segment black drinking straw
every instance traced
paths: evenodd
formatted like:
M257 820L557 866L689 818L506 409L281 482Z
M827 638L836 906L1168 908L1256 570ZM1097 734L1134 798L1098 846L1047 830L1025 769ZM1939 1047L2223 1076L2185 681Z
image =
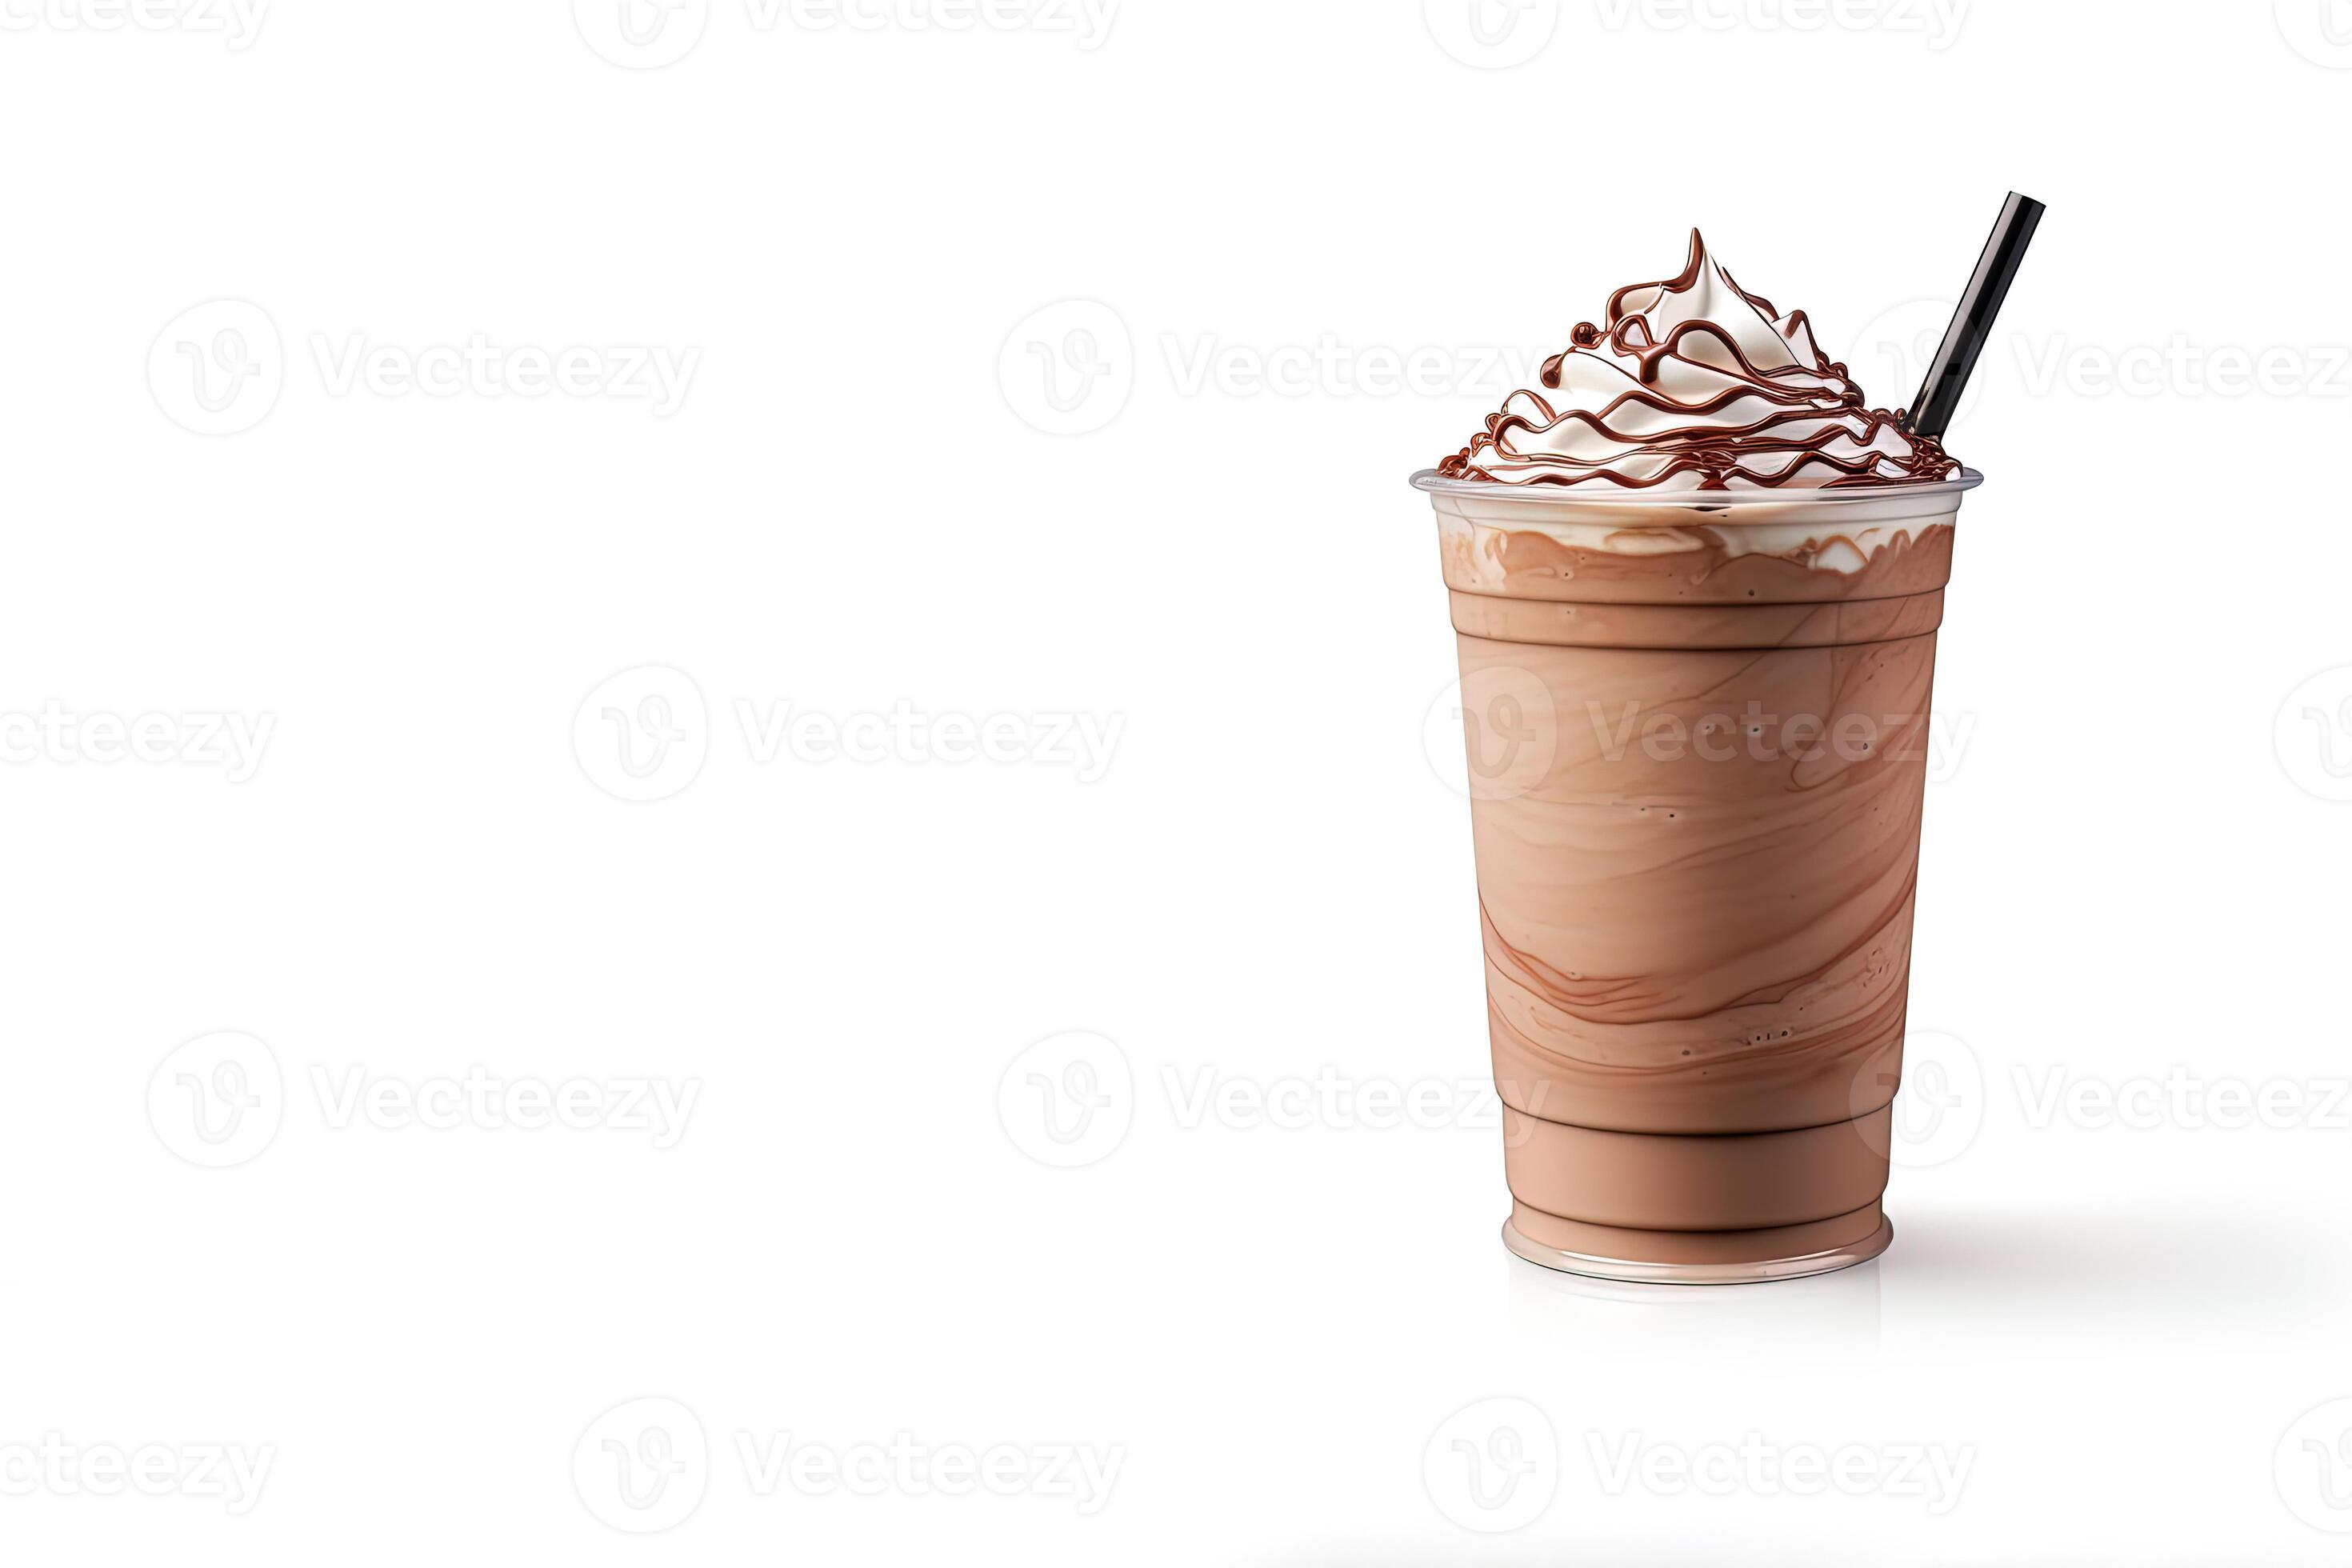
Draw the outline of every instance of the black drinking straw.
M1916 434L1941 437L1956 414L1964 387L1987 341L2043 211L2043 204L2012 191L2008 197L1951 321L1904 422Z

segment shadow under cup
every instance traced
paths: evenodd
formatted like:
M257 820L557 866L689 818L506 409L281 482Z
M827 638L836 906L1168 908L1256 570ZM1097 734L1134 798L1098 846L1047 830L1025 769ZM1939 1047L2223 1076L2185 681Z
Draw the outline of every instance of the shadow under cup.
M1875 1257L1892 1235L1881 1209L1901 1059L1935 647L1960 497L1982 477L1968 471L1946 483L1805 491L1602 492L1414 478L1433 500L1458 646L1495 1075L1504 1110L1512 1250L1546 1266L1619 1279L1704 1284L1803 1276Z

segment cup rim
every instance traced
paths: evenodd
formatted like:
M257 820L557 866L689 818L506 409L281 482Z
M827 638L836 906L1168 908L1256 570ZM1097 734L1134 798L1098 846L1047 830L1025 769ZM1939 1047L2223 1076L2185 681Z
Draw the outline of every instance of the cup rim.
M1431 494L1528 505L1688 512L1772 506L1783 508L1856 505L1959 495L1985 483L1982 472L1963 467L1953 479L1935 482L1827 488L1724 490L1643 490L1614 486L1525 484L1446 479L1429 468L1412 474L1412 487Z

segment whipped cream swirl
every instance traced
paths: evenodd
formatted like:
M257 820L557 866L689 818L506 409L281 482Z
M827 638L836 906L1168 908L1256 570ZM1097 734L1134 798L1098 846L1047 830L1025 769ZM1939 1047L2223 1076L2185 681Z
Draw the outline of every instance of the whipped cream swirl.
M1439 465L1443 477L1519 485L1593 485L1668 489L1811 489L1943 480L1958 468L1936 440L1904 429L1901 413L1870 409L1845 369L1821 354L1802 310L1781 316L1769 301L1742 290L1693 230L1687 266L1673 279L1620 289L1609 301L1607 327L1579 323L1568 349L1542 367L1542 391L1517 391L1465 449Z

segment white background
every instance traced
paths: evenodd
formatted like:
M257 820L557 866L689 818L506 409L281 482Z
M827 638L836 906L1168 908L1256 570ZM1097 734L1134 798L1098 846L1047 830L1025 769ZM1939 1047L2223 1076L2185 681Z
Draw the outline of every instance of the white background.
M100 31L102 0L5 0L0 93L10 193L0 392L8 473L0 650L6 984L0 1554L21 1563L794 1562L2336 1562L2352 1519L2347 1293L2342 966L2352 734L2342 485L2352 322L2329 308L2351 218L2327 191L2352 92L2346 5L1972 4L1950 34L1926 6L1862 5L1807 31L1769 5L1493 7L1482 48L1458 5L1132 1L1091 25L947 29L899 10L871 29L713 0L625 42L611 4L274 5L247 35L201 31L210 10ZM1403 478L1460 445L1512 384L1621 285L1675 270L1690 226L1894 405L2011 185L2052 206L1952 447L1991 481L1967 504L1937 697L1968 738L1930 793L1912 1007L1941 1065L1889 1196L1895 1248L1843 1277L1750 1290L1652 1294L1585 1285L1507 1257L1498 1137L1469 1093L1488 1069L1460 754L1423 737L1454 658L1425 506ZM391 366L479 336L499 351L644 347L696 358L682 405L465 383L445 395L339 377L355 349ZM620 1100L647 1079L696 1094L683 1129L409 1125L338 1095L424 1093L474 1070ZM838 1458L900 1438L938 1455L1011 1447L1014 1495L765 1479L741 1444ZM1615 1456L1743 1443L1884 1467L1874 1490L1603 1484ZM947 763L894 737L867 763L764 745L761 720L841 725L904 706L915 724L1002 715L998 760ZM1368 1127L1360 1100L1290 1125L1192 1108L1200 1083L1268 1091L1330 1068L1349 1093L1431 1092L1444 1125ZM2291 1126L2219 1126L2193 1098L2131 1125L2042 1106L2051 1084L2125 1089L2180 1069L2192 1091L2269 1089ZM35 1451L171 1449L156 1496L100 1494ZM1104 1100L1084 1148L1040 1133L1033 1071ZM220 1496L176 1456L210 1444L268 1456L259 1497ZM1507 1508L1464 1500L1460 1440L1522 1464ZM1106 771L1061 756L1054 715L1118 726ZM1055 1446L1117 1459L1107 1499L1044 1476ZM1956 1497L1906 1489L1906 1445L1968 1466ZM1434 385L1397 390L1377 355L1436 350ZM613 1490L668 1435L668 1490ZM270 728L240 768L205 716ZM144 715L147 759L105 761Z

